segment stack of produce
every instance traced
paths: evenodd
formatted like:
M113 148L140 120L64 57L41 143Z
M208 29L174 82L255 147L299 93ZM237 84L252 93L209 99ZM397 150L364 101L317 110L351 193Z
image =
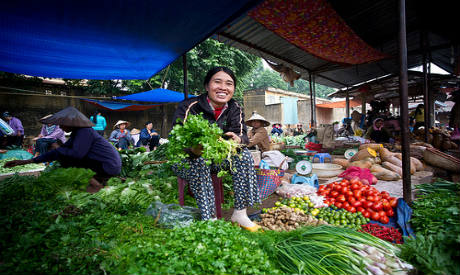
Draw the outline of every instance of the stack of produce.
M333 162L340 165L345 168L352 167L354 166L365 169L369 169L377 179L389 181L398 180L402 178L402 153L393 153L391 152L380 144L364 144L359 147L359 151L349 160L341 159L335 159ZM424 171L424 164L418 159L414 157L410 157L410 173L413 174L417 171Z
M323 197L315 194L315 195L300 197L294 197L290 198L280 199L280 201L275 202L275 209L281 207L281 206L285 206L299 210L304 212L313 214L314 217L318 212L319 214L319 208L325 207L327 206L323 201Z
M379 225L379 224L370 223L361 226L363 231L368 233L383 240L398 244L402 244L402 234L396 228L392 227L387 227Z
M5 168L3 167L4 165L7 161L15 160L17 159L11 158L7 159L4 159L0 160L0 174L18 173L23 172L39 169L43 169L45 167L43 164L39 164L33 163L25 165L13 167L11 168Z
M344 227L356 230L360 230L362 225L367 224L370 220L369 218L365 218L361 212L352 213L344 209L339 209L333 205L330 207L321 208L316 216L319 220L324 221L331 225L337 226Z
M421 270L426 274L460 274L459 248L460 224L460 184L439 179L435 179L433 183L422 184L416 185L416 200L413 200L411 224L416 234L416 238L406 238L403 246L401 247L402 251L401 257L415 265L417 269Z
M326 226L319 226L315 227L306 227L291 233L289 237L276 242L273 246L275 253L274 257L283 272L289 274L372 274L376 275L389 274L405 274L414 267L403 262L397 256L400 252L399 248L387 242L368 234L355 231L345 228Z
M385 191L380 192L375 188L364 184L357 179L349 181L344 179L340 182L336 182L326 185L321 185L318 191L318 195L326 197L325 203L329 205L334 205L338 208L343 208L352 213L361 212L365 218L369 218L373 220L378 221L385 224L389 222L389 218L395 214L393 208L397 206L397 198L393 197L390 197L389 193Z
M450 140L451 132L444 128L434 127L433 127L429 129L429 131L427 141L429 145L431 145L435 148L441 150L458 149L458 145ZM425 130L420 128L414 132L415 138L421 141L425 140Z
M310 215L305 214L304 212L298 209L294 209L284 205L280 207L273 209L265 209L264 214L261 214L261 220L260 225L265 229L279 231L289 231L294 230L302 226L309 226L324 225L328 223L318 220Z

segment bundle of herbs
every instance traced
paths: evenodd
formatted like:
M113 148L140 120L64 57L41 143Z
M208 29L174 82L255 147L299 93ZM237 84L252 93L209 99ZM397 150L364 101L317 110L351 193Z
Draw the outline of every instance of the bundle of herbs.
M418 196L412 206L413 211L411 221L413 228L416 233L416 238L406 238L404 244L401 248L402 252L401 256L406 260L410 262L421 272L425 274L460 274L460 253L458 249L460 242L460 208L459 184L439 179L435 179L434 183L421 184L415 186Z
M212 164L210 163L220 164L225 160L230 161L232 156L237 155L237 149L240 145L230 139L228 140L223 138L223 131L215 123L211 123L200 115L189 115L186 121L182 124L176 124L170 134L167 152L168 161L181 167L187 167L184 161L186 158L190 157L190 153L185 151L191 148L197 148L202 149L202 156L206 161L207 166ZM219 176L225 175L225 171L220 171Z
M387 274L404 274L413 267L403 262L398 258L399 248L387 242L377 238L369 234L358 232L350 229L328 226L319 226L317 227L306 227L277 236L271 235L258 237L261 241L263 247L271 252L272 258L284 273L291 274L372 274L376 275ZM273 238L272 243L268 245L267 238Z

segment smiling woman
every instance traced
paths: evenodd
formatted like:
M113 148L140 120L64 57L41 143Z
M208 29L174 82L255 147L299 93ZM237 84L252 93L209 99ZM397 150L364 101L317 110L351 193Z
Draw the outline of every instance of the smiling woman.
M180 177L188 181L195 197L201 212L202 219L206 220L214 218L215 214L214 189L211 179L211 172L216 173L219 169L229 170L232 175L233 185L235 196L235 209L231 219L247 230L255 231L261 228L248 218L246 211L248 207L260 202L259 193L252 155L247 148L231 158L231 163L225 161L220 165L206 165L206 161L202 156L203 145L199 144L193 148L188 148L186 151L190 157L186 159L188 170L179 165L173 166L174 172ZM249 142L242 109L236 101L232 99L237 82L233 72L225 67L216 67L207 72L204 82L204 87L207 92L197 97L186 99L180 103L175 113L173 122L182 125L189 115L200 115L210 123L216 123L223 131L225 136L240 144L248 144Z

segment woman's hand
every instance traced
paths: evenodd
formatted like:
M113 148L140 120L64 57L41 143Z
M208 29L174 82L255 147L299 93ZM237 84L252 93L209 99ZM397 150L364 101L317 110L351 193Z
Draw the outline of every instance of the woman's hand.
M240 144L241 142L241 138L233 132L226 132L224 135L229 137L237 143Z
M33 160L31 159L27 160L15 160L9 161L4 164L4 168L10 168L21 165L25 165L28 164L33 163Z

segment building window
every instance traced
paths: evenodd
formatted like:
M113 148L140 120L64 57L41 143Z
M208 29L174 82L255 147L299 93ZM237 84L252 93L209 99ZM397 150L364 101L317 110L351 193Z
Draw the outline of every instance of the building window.
M267 94L265 97L265 105L280 104L281 102L281 96Z

